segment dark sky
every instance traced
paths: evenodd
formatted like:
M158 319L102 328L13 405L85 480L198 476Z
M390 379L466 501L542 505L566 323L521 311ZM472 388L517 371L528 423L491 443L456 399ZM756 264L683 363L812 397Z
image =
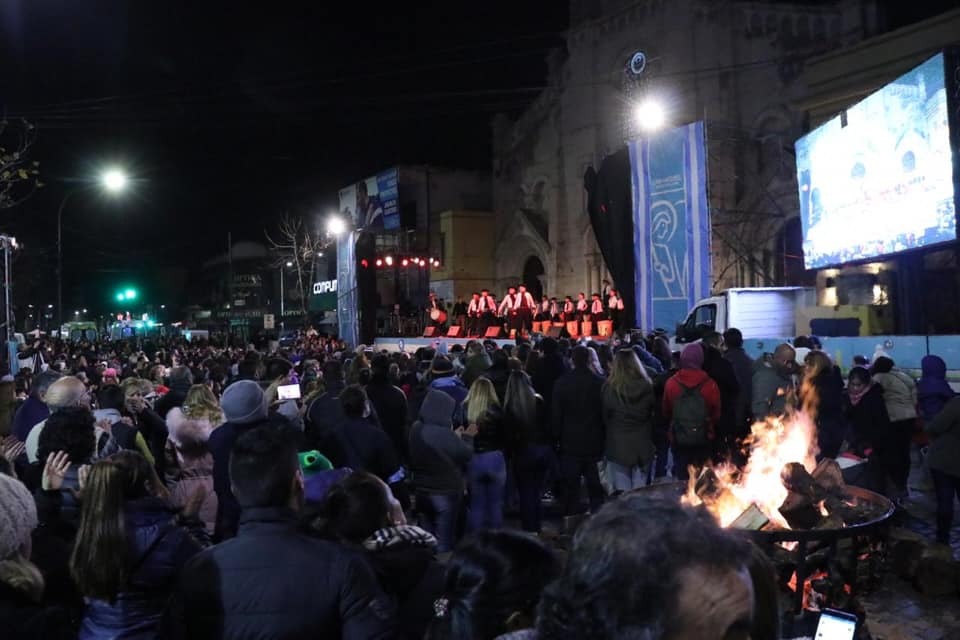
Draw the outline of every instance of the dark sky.
M320 3L119 2L115 0L0 0L0 106L12 114L26 116L40 128L33 157L40 161L46 188L2 221L30 244L54 248L56 209L64 192L72 185L112 163L124 165L137 177L134 193L114 202L86 192L70 201L64 217L66 290L81 281L150 280L149 271L163 264L194 264L225 248L228 229L238 238L262 239L262 229L283 212L320 214L334 205L337 188L395 164L424 162L467 168L490 167L490 120L497 111L520 112L544 82L546 53L561 44L566 22L566 3L443 3L432 9L405 2L382 5L364 2ZM72 304L95 305L88 290Z
M106 301L111 287L124 280L147 287L161 265L195 265L225 248L228 230L237 238L262 239L262 229L283 211L318 217L335 203L336 189L390 165L422 162L466 168L490 167L490 120L497 111L518 114L544 83L546 53L561 43L568 16L566 0L428 3L310 2L263 2L92 0L0 0L0 108L34 121L40 134L32 156L40 162L46 188L18 209L0 213L0 225L17 233L30 247L54 251L56 209L65 191L111 164L125 165L136 178L135 191L116 202L85 193L72 200L64 214L66 303L94 307ZM956 4L937 0L920 3L891 2L898 24ZM45 269L37 287L45 292L52 282L52 270Z

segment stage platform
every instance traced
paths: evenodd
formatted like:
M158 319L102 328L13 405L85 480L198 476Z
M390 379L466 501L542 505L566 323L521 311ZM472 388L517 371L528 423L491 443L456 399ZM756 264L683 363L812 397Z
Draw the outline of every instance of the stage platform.
M403 351L409 353L413 353L418 349L424 347L432 347L442 354L447 353L454 345L459 344L465 347L470 340L486 340L481 338L462 338L440 337L433 338L413 337L388 337L377 337L372 345L375 351L385 350L389 352ZM516 344L516 340L500 338L492 340L501 347ZM587 339L600 343L605 342L607 338L602 338L598 336L594 336Z

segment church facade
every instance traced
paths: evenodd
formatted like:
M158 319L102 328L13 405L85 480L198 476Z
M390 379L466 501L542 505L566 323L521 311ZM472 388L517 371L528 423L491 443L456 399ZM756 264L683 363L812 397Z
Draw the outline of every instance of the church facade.
M566 50L549 55L546 88L517 120L495 119L493 164L495 227L494 279L497 292L518 281L552 296L598 292L609 277L590 225L583 175L641 133L633 116L638 102L654 98L663 108L667 127L698 121L706 122L711 221L711 283L714 288L794 284L803 278L793 142L810 128L798 106L806 92L802 75L805 60L861 41L881 31L881 21L874 1L850 0L809 5L715 0L571 0Z

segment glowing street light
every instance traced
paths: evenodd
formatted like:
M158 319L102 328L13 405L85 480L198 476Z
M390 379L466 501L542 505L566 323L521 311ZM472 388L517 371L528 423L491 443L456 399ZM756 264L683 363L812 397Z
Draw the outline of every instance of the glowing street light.
M109 193L118 193L124 190L128 184L128 178L125 172L118 168L111 168L104 172L101 178L102 185Z
M337 215L332 215L327 221L326 226L326 230L329 235L338 236L346 230L346 223L343 218Z
M117 167L107 168L97 179L88 181L84 184L66 192L61 201L57 211L57 296L58 322L61 326L63 322L62 277L62 222L63 212L70 198L75 194L89 189L96 185L108 193L114 195L119 194L127 189L129 181L126 172Z
M648 99L636 106L634 110L634 119L637 126L646 131L655 131L663 127L666 121L666 114L661 104L654 100Z
M285 264L286 267L288 268L293 267L293 262L291 261L287 261Z

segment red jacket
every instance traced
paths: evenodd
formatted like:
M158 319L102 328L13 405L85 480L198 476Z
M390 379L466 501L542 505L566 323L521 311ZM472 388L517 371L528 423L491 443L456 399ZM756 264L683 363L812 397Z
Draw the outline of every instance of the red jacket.
M662 403L662 412L669 425L672 419L673 406L682 393L681 385L688 388L704 383L700 390L705 402L709 418L708 435L710 439L714 439L714 427L720 416L721 410L720 392L716 383L702 369L682 369L669 379L665 385ZM672 441L672 425L670 435Z

